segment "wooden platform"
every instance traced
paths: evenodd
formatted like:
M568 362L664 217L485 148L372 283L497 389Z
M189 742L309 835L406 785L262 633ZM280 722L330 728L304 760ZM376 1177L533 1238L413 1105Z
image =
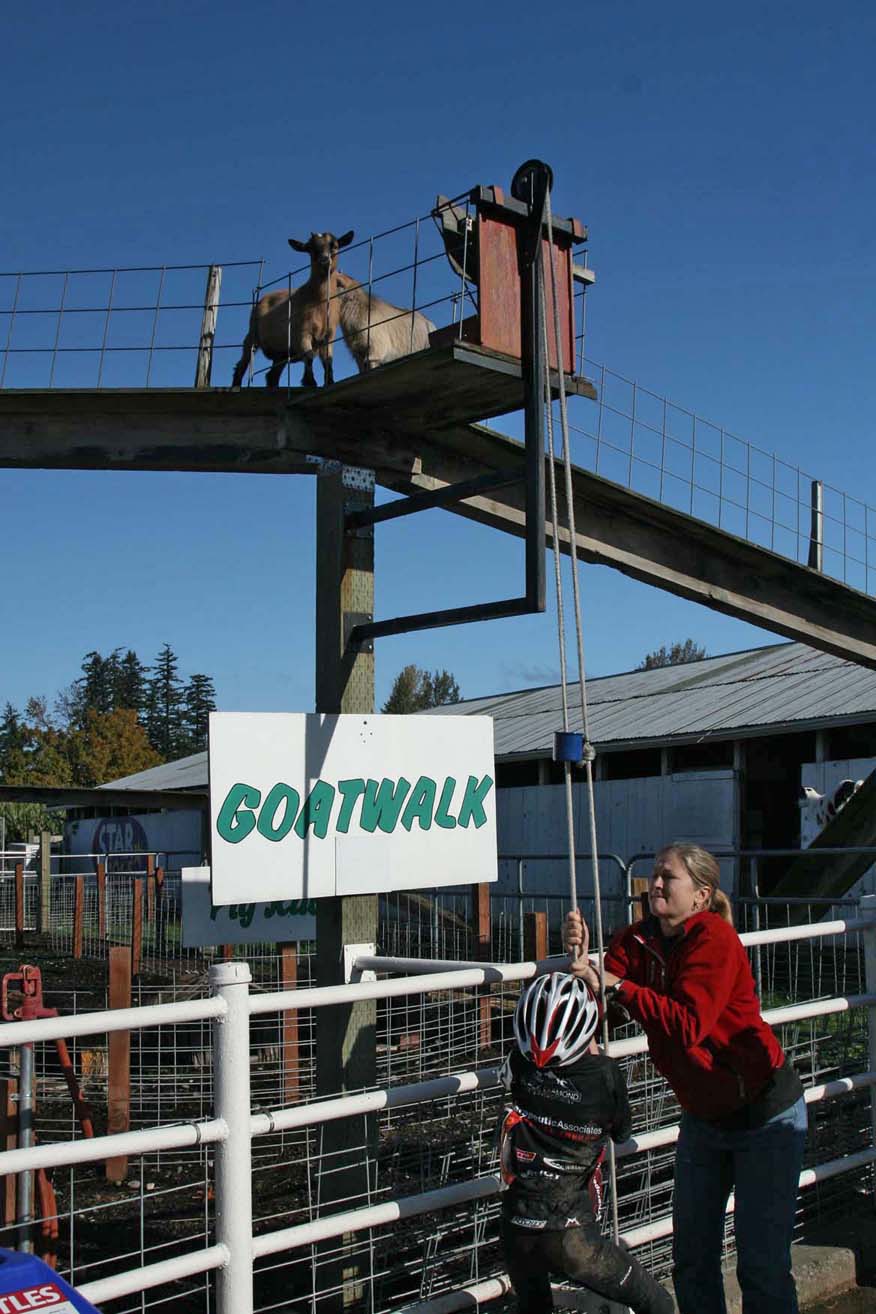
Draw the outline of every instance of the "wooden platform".
M520 482L452 506L453 512L518 536L524 536L523 444L471 420L518 409L522 396L519 363L478 348L456 344L407 358L325 389L264 390L0 390L0 468L35 468L223 471L239 473L318 473L321 457L374 469L379 484L402 493L432 490L489 472L520 472ZM811 569L578 468L574 474L577 526L576 555L746 621L876 669L876 600ZM625 623L625 617L600 618L603 623ZM560 549L573 550L565 535Z

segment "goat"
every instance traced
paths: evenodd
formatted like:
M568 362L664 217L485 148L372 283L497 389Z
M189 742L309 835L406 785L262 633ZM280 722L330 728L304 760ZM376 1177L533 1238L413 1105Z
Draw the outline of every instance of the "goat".
M364 286L339 270L336 275L340 326L345 341L361 373L408 354L429 348L429 335L436 326L419 312L400 308L365 290Z
M238 388L257 348L273 362L266 376L266 387L276 389L286 363L304 360L303 386L317 386L312 366L314 355L319 354L323 367L325 387L333 382L332 345L338 327L339 307L336 282L338 250L353 241L354 234L352 230L337 238L331 233L312 233L306 243L289 237L289 244L293 249L310 254L311 273L306 283L291 291L285 289L267 292L253 308L248 331L242 346L242 355L234 370L232 388Z

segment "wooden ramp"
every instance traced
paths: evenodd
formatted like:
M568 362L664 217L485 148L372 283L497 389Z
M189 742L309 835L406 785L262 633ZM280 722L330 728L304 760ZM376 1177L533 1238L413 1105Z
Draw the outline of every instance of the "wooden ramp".
M524 445L474 421L519 409L524 395L519 360L467 344L456 343L414 355L325 389L264 390L0 390L0 467L23 468L221 471L239 473L317 474L321 457L375 470L378 483L402 494L430 492L489 473L508 474L514 480L501 489L456 502L447 509L510 534L524 536ZM574 549L580 559L613 567L634 578L773 631L876 669L876 600L807 567L584 470L574 470L577 533ZM569 379L578 395L595 395L587 381ZM567 553L572 547L565 534L559 546Z
M830 900L843 897L876 861L876 855L848 853L817 858L807 855L820 849L865 847L876 845L876 771L874 771L821 831L805 853L792 860L788 869L771 893L775 897L801 897L827 900L820 913L826 912ZM818 908L801 908L796 911L791 907L791 920L798 921L820 915Z

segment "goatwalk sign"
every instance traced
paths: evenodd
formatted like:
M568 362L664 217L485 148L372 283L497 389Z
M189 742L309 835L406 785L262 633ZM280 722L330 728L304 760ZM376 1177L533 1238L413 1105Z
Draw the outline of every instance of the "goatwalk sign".
M209 728L212 902L220 906L242 901L303 900L497 880L493 724L489 717L212 713Z

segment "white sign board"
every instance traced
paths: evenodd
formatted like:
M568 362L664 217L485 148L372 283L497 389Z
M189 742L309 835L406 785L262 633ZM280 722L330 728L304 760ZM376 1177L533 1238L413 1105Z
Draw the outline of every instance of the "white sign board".
M212 713L209 730L212 898L217 906L247 900L266 901L319 898L497 880L493 724L489 717Z
M205 866L182 868L182 942L184 947L197 947L227 944L288 942L314 939L316 934L316 906L312 900L280 900L264 903L238 901L229 905L217 906L212 903L210 888L210 868Z

